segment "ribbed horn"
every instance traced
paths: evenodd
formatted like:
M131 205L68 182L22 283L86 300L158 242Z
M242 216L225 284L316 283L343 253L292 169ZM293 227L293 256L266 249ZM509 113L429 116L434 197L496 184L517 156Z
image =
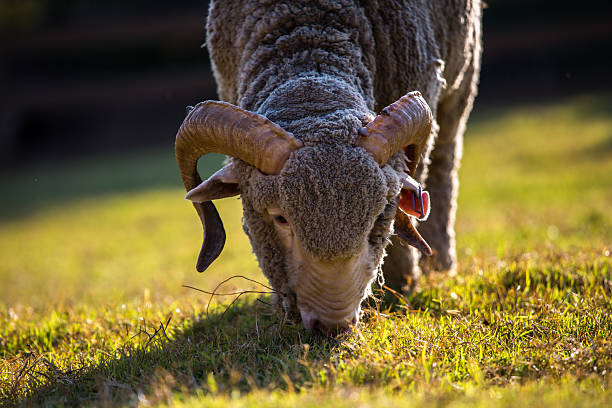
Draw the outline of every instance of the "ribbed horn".
M215 101L206 101L198 104L189 113L178 131L175 144L175 153L184 187L189 191L199 185L202 181L197 171L197 162L199 158L211 152L224 154L238 158L253 165L266 174L279 174L292 151L301 147L302 143L293 136L263 116L247 111L228 103ZM193 204L201 220L204 232L203 245L195 268L201 273L221 254L225 241L225 233L222 222L213 203L208 202Z
M359 132L361 136L359 145L371 154L377 163L382 166L399 150L403 149L408 160L409 175L414 177L423 150L430 134L433 120L433 115L427 103L418 91L414 91L405 95L397 101L383 109L377 117ZM431 256L433 252L431 248L414 227L410 218L400 207L396 212L394 229L401 241L418 249L426 256ZM402 198L407 194L409 189L403 188L400 194Z
M359 145L369 152L380 166L385 164L394 153L403 148L408 158L410 173L413 177L421 155L430 133L433 120L431 111L427 103L418 91L414 91L407 94L382 110L380 114L371 122L359 131L361 137Z

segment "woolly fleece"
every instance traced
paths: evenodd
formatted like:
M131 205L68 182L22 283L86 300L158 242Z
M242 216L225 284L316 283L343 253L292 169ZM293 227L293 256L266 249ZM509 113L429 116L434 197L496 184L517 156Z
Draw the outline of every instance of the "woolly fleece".
M409 91L419 90L432 109L436 122L416 176L430 191L432 203L431 218L419 228L436 253L430 264L437 269L453 269L455 264L454 218L458 185L457 170L461 155L462 135L475 95L480 62L480 29L481 5L479 0L402 1L382 0L325 0L247 1L225 0L211 2L207 25L207 42L221 99L267 117L303 141L306 147L294 152L279 176L264 176L246 163L233 158L239 170L244 213L244 227L263 271L275 289L284 294L279 300L288 312L295 311L295 293L289 286L286 258L272 225L265 217L265 209L275 204L286 212L306 250L321 258L332 258L350 254L366 236L377 259L375 264L381 265L391 234L399 190L399 177L405 169L401 153L396 154L381 170L365 151L356 147L358 129L373 119L376 113ZM419 271L414 250L393 244L384 267L385 278L397 288L405 287Z

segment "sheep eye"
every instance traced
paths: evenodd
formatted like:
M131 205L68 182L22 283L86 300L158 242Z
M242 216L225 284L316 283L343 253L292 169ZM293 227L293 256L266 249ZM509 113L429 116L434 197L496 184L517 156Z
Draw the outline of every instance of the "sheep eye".
M280 215L277 215L273 217L275 222L277 222L279 224L288 224L288 221L284 217Z

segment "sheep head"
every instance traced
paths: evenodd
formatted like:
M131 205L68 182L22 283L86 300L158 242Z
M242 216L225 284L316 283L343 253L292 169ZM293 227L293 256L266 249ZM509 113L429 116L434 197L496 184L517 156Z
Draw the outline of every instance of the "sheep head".
M209 101L197 105L187 116L177 135L176 154L182 178L188 192L187 198L193 201L204 227L204 241L196 267L201 273L221 253L226 232L211 200L241 194L244 208L245 228L264 272L276 290L286 294L283 304L286 309L297 308L306 328L317 327L327 332L350 326L358 321L361 301L369 294L370 286L380 268L386 244L395 218L395 231L407 244L412 245L429 255L432 251L414 228L408 216L412 208L406 196L414 193L416 183L412 178L430 132L432 116L428 106L418 92L412 92L385 109L373 121L359 131L360 141L356 147L329 143L305 146L295 137L264 117L226 103ZM233 157L227 165L203 183L196 170L197 159L208 152L223 153ZM407 173L394 171L387 163L402 148L408 160Z

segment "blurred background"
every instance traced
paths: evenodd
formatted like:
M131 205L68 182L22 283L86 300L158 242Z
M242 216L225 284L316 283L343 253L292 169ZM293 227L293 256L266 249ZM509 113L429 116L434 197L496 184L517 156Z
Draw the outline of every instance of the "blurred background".
M173 138L185 114L185 106L217 97L205 43L206 0L0 0L0 261L0 296L5 302L59 300L58 293L106 297L106 289L127 295L142 292L142 287L164 288L161 293L178 294L181 284L212 276L197 275L193 269L201 232L195 213L182 198L183 193L173 156ZM585 166L612 160L612 134L609 127L612 62L612 14L604 1L583 2L556 0L490 0L484 12L484 51L479 93L468 128L459 221L460 250L469 255L480 246L495 251L505 230L512 229L515 242L529 238L535 243L562 238L567 229L577 241L594 230L575 235L586 221L605 232L609 228L605 207L611 203L609 179L602 174L590 184L559 163L576 163L574 139L582 136ZM231 236L215 270L259 272L245 237L232 238L231 234L240 234L240 202L233 200L219 206ZM591 207L568 220L566 212L587 196L565 194L575 185L593 192ZM483 167L500 163L482 163L483 156L505 154L519 167L506 166L505 173L483 172ZM223 160L218 155L203 162L202 173L211 173ZM508 139L517 137L514 144L535 143L526 150L508 150ZM559 137L566 149L555 153L549 147ZM541 179L531 178L532 185L524 183L525 175L545 171ZM548 195L553 189L560 207L556 213ZM591 138L581 135L584 123L592 123ZM582 174L603 172L603 166L585 167ZM572 107L540 112L539 108L567 104ZM539 208L530 219L524 211L530 206ZM609 231L596 236L608 240Z
M153 146L169 147L185 113L185 106L206 99L217 98L206 49L201 47L205 40L205 21L208 5L204 0L183 0L179 2L154 0L0 0L0 164L5 170L36 160L50 160L134 151ZM484 53L479 95L475 107L476 111L491 105L521 104L568 97L575 94L609 90L612 86L612 14L603 2L586 2L542 0L490 0L484 14Z

